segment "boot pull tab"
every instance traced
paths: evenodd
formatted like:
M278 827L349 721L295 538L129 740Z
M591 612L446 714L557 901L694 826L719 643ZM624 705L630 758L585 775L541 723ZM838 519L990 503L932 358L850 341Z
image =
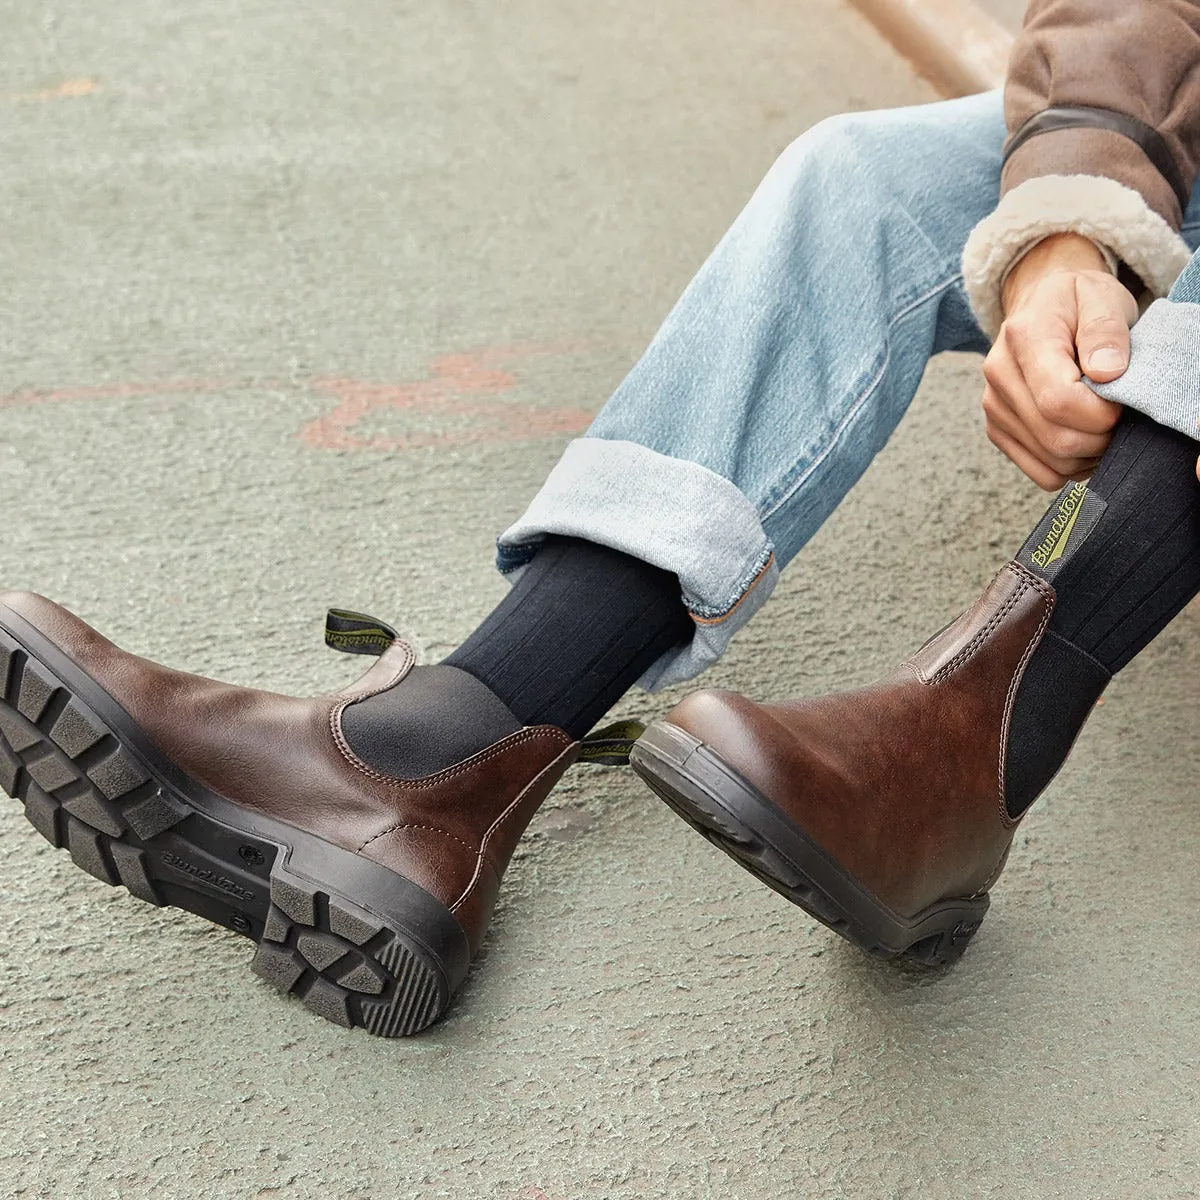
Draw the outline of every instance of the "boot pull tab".
M398 639L398 634L390 625L369 615L348 610L329 609L327 613L324 640L328 647L346 653L382 656Z
M577 762L596 765L617 766L628 765L630 749L645 730L644 724L635 720L628 720L614 723L596 730L586 736L581 743L582 747Z

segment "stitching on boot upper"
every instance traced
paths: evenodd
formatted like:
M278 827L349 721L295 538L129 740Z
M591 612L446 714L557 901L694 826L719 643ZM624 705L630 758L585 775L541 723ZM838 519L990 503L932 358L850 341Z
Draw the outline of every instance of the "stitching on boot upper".
M411 669L415 662L415 654L410 644L402 643L404 651L403 659L389 679L378 687L365 692L348 694L344 692L336 694L332 699L328 718L332 736L342 755L353 767L355 764L353 756L341 733L341 715L350 704L378 695L396 685Z
M481 852L480 850L463 839L439 827L423 824L401 822L393 825L368 839L361 844L356 852L361 853L368 847L378 840L398 831L406 829L423 830L439 834L450 840L457 842L478 856Z
M1008 598L981 629L946 663L931 675L927 677L919 667L918 672L926 683L936 684L963 665L976 653L986 639L1004 620L1024 593L1018 591Z
M1050 621L1054 608L1055 594L1051 586L1021 567L1021 572L1025 577L1027 583L1032 584L1042 594L1045 610L1041 621L1025 650L1010 682L1005 701L1000 735L998 768L998 799L1001 818L1006 828L1014 828L1025 812L1015 819L1009 814L1005 795L1007 746L1012 710L1017 690L1030 657L1040 642Z
M350 704L381 694L394 686L409 673L415 663L415 653L410 643L402 642L403 654L402 660L390 678L378 687L367 691L350 693L342 692L335 695L332 701L329 714L329 721L332 735L342 754L349 761L351 766L355 765L353 756L341 733L341 715Z
M480 880L482 867L489 864L486 855L492 837L512 815L527 795L555 766L575 743L571 743L536 775L492 824L483 837L478 854L475 871L459 899L449 906L452 913L467 902Z
M976 898L985 895L998 880L1007 864L1012 844L1011 839L1000 856L995 866L986 878L983 884L972 894L971 898Z
M916 668L918 676L926 683L936 684L970 660L986 640L1004 620L1026 593L1027 587L1019 587L1002 605L987 622L951 659L931 675L926 675L920 667ZM1018 584L1024 583L1035 587L1045 595L1052 598L1054 593L1050 586L1018 563L1013 562L1006 565L1004 570L1017 577Z
M352 692L347 688L336 694L336 698L342 702L341 707L362 700L378 695L396 685L403 677L407 675L415 664L415 652L411 644L406 641L402 641L397 644L403 649L403 659L393 674L386 682L375 688L364 692Z

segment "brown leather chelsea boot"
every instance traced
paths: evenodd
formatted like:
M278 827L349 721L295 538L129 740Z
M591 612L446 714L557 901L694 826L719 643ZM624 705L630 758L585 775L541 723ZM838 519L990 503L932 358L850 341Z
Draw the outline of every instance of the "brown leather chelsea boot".
M884 958L905 954L934 965L957 959L985 916L989 890L1003 868L1018 819L1010 818L1005 796L1005 755L1010 713L1025 666L1044 635L1055 601L1053 588L1015 562L1004 567L973 606L882 681L864 690L778 704L757 704L733 692L710 690L691 695L646 731L629 756L639 775L694 828L778 892L861 948Z
M35 594L0 592L0 787L21 801L34 828L92 875L156 905L175 905L250 937L259 944L252 967L265 980L332 1021L387 1037L417 1033L445 1012L488 928L503 871L531 816L578 753L578 743L555 726L519 727L447 768L413 778L396 777L363 760L346 734L347 716L371 697L425 686L408 645L392 644L356 685L336 695L299 699L224 684L163 667L123 651L64 609Z

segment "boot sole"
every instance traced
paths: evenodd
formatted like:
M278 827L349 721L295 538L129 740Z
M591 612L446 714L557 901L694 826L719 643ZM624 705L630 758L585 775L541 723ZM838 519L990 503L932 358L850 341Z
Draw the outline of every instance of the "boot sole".
M630 764L647 785L692 827L763 882L848 941L876 957L891 959L901 957L930 966L946 965L959 959L990 905L987 895L942 901L909 918L898 915L868 892L789 818L711 748L683 730L664 721L651 724L631 749Z
M126 711L73 661L11 609L0 609L0 788L23 803L26 818L53 847L66 848L75 864L106 884L120 886L152 905L178 907L256 941L252 970L276 989L299 997L309 1009L335 1023L387 1037L411 1035L429 1026L445 1012L470 965L466 935L447 907L417 885L390 870L302 830L244 808L208 791L159 754Z

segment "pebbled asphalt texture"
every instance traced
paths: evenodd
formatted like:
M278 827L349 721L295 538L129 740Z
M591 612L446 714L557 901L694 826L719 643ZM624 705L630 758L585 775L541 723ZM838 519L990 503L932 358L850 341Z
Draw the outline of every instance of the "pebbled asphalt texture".
M854 12L835 0L560 0L399 0L303 6L271 0L0 0L0 581L50 594L135 651L242 683L305 693L341 685L357 666L320 646L323 609L333 603L393 618L431 659L457 643L503 593L490 544L627 369L775 155L806 127L836 111L930 101L931 93ZM537 817L512 866L486 951L449 1018L422 1037L391 1043L329 1025L249 975L250 944L173 910L154 910L93 880L39 840L12 802L0 807L0 1194L27 1197L408 1197L494 1200L1055 1197L1172 1198L1197 1194L1199 813L1194 732L1200 639L1190 611L1114 684L1071 760L1021 832L989 917L959 967L933 976L868 962L702 842L623 770L575 769ZM902 429L707 681L771 698L866 683L945 623L1009 555L1045 502L982 438L977 359L935 362ZM621 713L660 714L679 693L627 699Z

